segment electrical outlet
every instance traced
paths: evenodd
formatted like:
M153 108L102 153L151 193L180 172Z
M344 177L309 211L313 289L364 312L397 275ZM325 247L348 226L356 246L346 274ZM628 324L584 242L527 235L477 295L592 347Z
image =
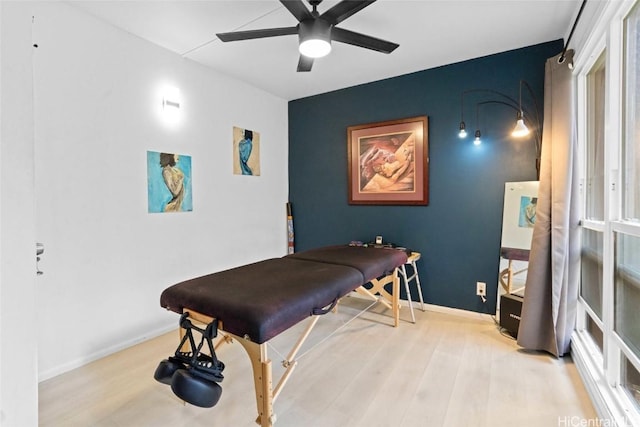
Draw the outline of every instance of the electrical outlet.
M476 294L479 296L486 296L486 283L484 282L477 282L476 285Z

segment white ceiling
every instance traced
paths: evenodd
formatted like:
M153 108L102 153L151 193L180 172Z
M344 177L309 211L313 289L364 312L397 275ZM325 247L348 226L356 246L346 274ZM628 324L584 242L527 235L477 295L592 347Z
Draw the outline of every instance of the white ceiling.
M340 43L333 43L333 50L328 56L315 61L312 72L296 73L298 57L296 35L223 43L215 37L216 32L295 26L298 21L276 0L186 0L88 1L69 1L75 6L115 26L220 72L248 83L287 100L295 99L500 52L567 37L582 0L379 0L341 23L340 27L397 43L401 46L389 55ZM338 2L327 0L318 7L321 13Z

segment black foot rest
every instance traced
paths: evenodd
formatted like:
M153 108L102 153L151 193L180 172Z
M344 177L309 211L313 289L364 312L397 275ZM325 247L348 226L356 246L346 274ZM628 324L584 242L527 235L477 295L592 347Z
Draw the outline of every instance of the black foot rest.
M212 341L217 335L218 323L216 319L203 329L196 326L188 319L188 313L183 313L180 319L180 327L184 329L185 333L174 354L161 362L155 371L154 378L161 383L170 385L174 393L183 400L196 406L203 407L213 407L219 400L222 390L219 384L224 378L222 374L224 363L217 359ZM197 346L193 334L194 330L202 336ZM191 351L181 351L188 340ZM206 341L210 355L201 351Z

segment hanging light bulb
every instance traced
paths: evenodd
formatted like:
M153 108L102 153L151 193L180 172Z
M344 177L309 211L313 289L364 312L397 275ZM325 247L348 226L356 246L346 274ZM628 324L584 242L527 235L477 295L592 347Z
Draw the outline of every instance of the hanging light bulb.
M467 135L465 122L461 120L459 130L459 135L458 133L459 138L466 138Z
M513 131L512 132L512 136L517 137L523 137L529 135L530 132L528 128L525 124L523 118L523 113L519 112L517 117L517 121Z
M459 126L459 130L458 137L462 139L467 137L466 126L464 120L464 98L465 92L461 92L461 120Z
M479 145L482 143L481 138L481 134L480 130L476 130L475 135L474 142L473 140L474 145Z

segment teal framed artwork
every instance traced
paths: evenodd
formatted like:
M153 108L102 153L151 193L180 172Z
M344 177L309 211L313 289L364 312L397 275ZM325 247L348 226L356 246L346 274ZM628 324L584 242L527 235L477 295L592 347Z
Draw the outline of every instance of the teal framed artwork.
M192 179L191 156L168 153L147 151L148 212L153 213L193 211L192 188L191 183Z

